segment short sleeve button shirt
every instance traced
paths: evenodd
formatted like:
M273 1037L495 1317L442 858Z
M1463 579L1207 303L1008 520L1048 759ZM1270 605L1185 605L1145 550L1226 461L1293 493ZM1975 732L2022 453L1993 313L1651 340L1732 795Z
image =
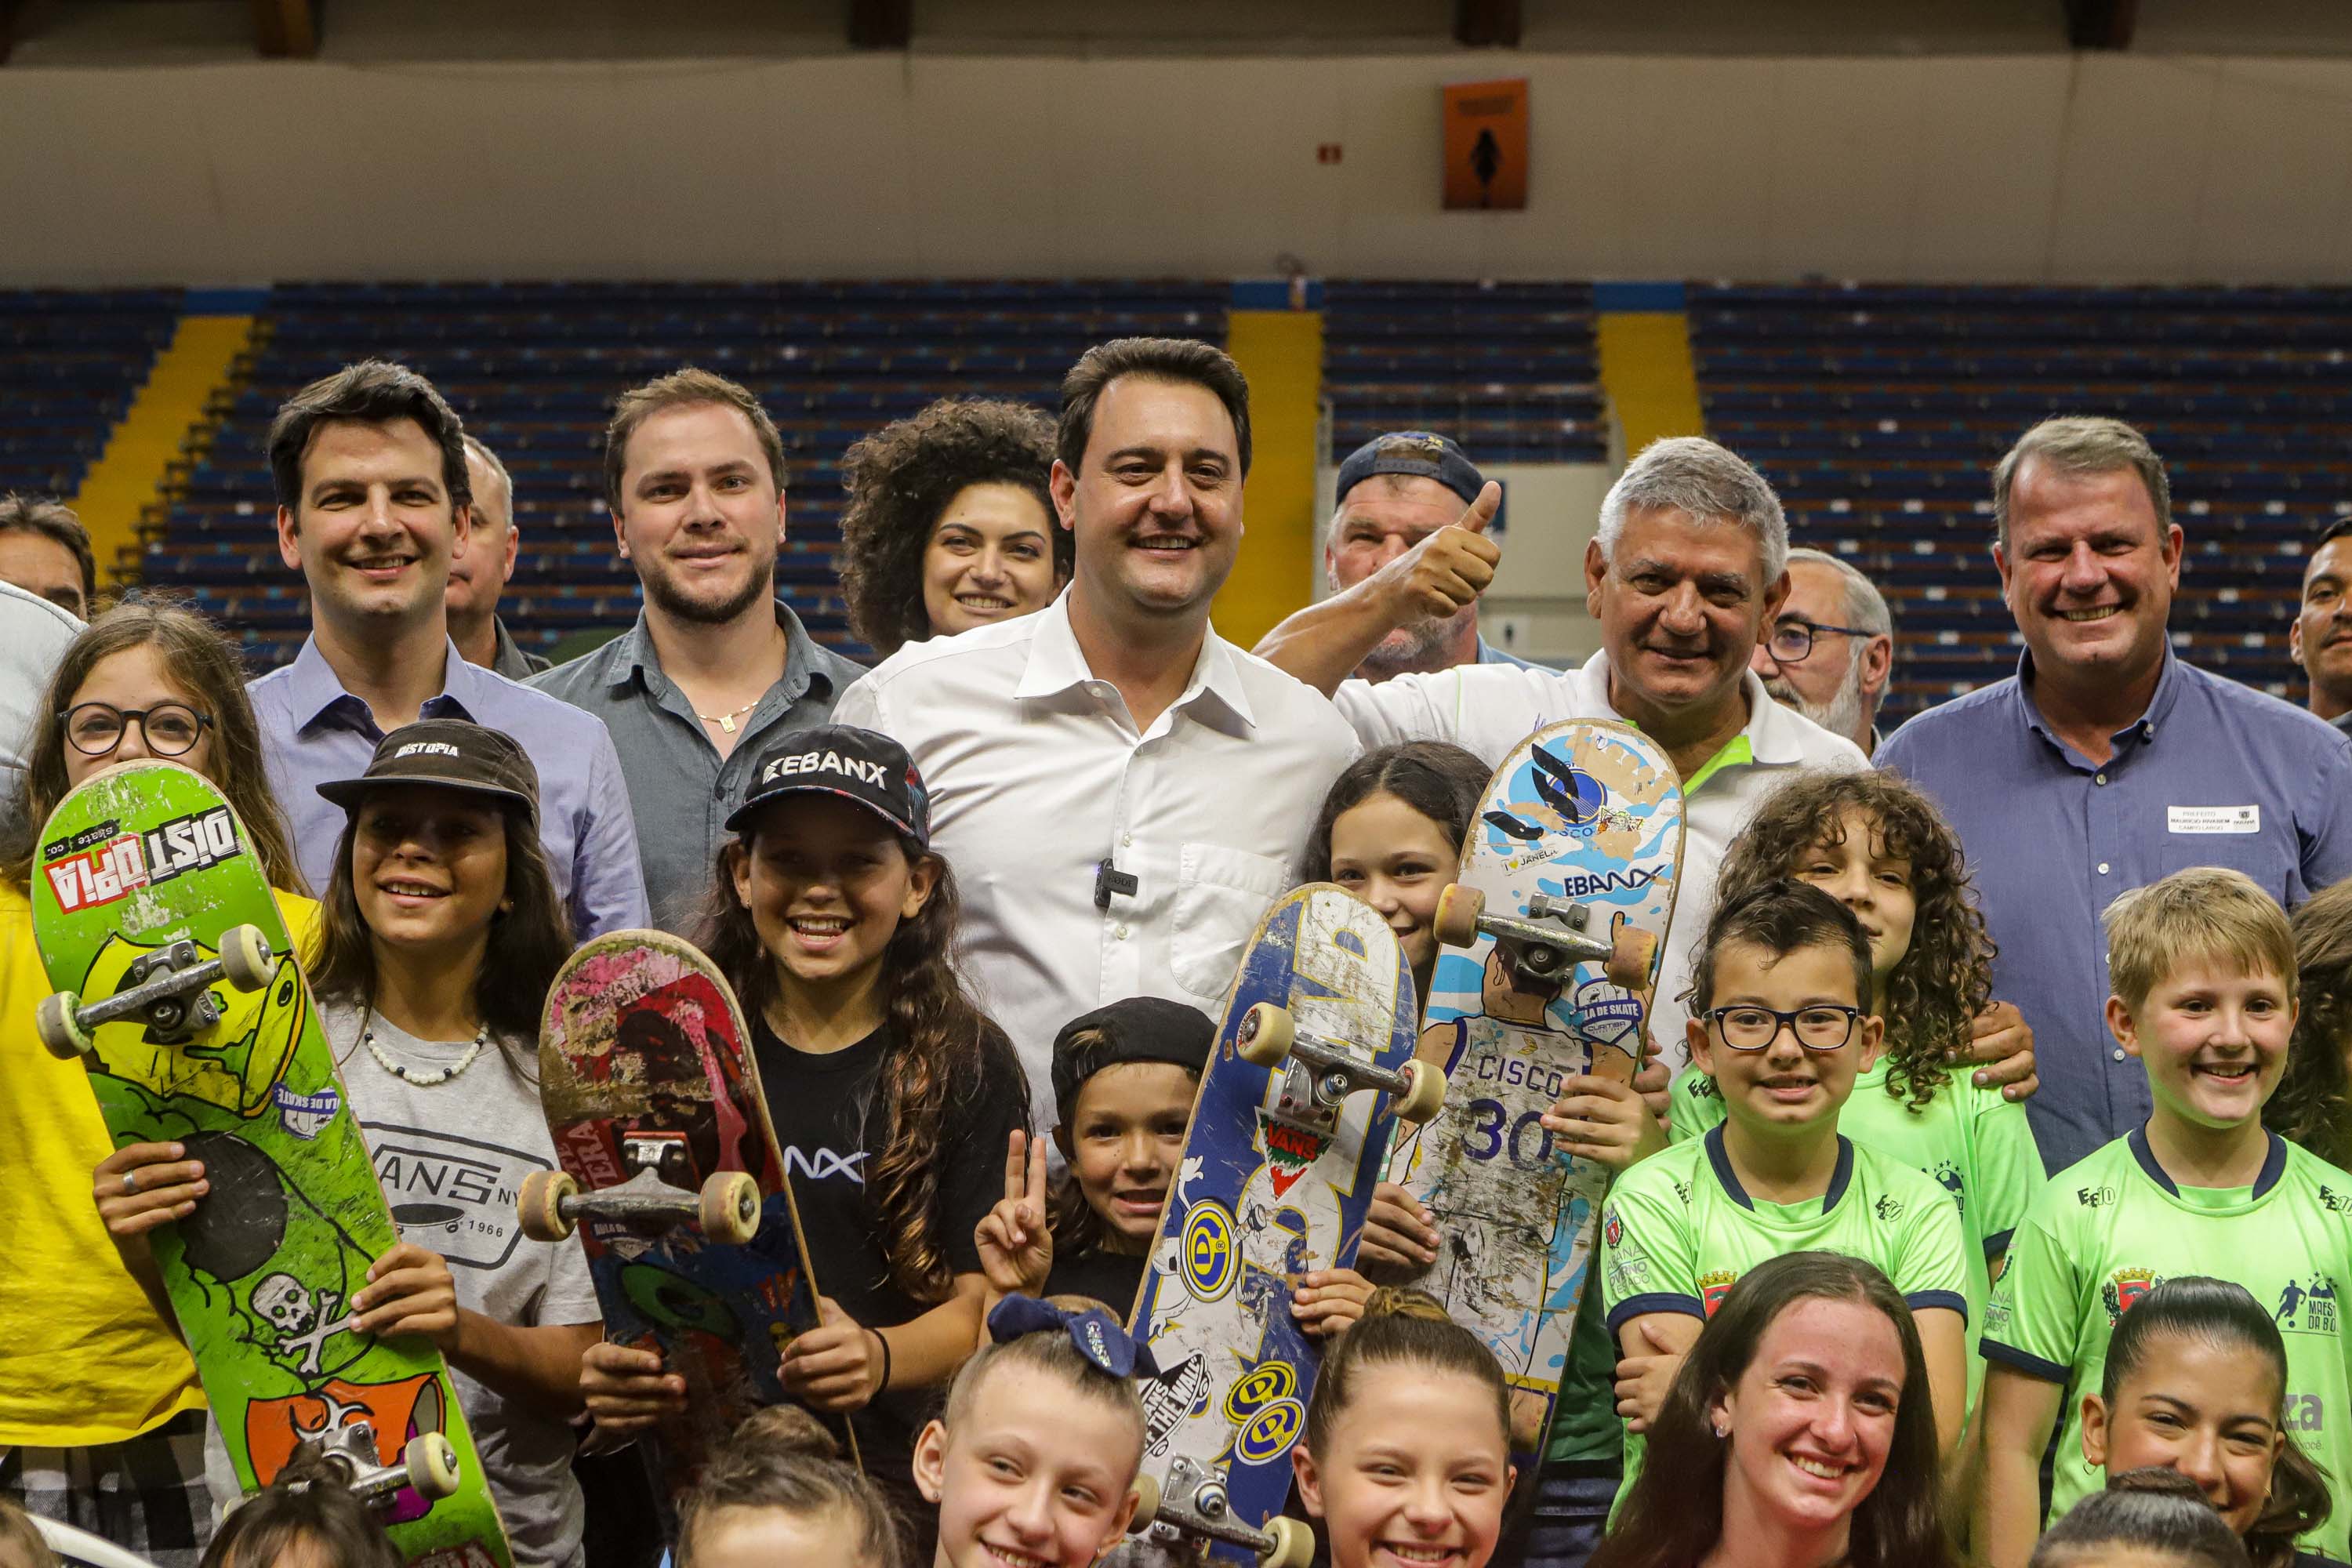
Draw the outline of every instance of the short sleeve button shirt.
M1907 777L1936 800L1960 836L1990 936L1998 946L1993 994L2016 1005L2034 1032L2041 1089L2027 1105L2045 1165L2060 1170L2146 1120L2151 1109L2145 1071L2109 1037L2103 1014L2110 989L2100 914L2119 894L2193 865L2234 867L2289 907L2352 871L2352 745L2344 733L2300 709L2168 656L2147 713L2115 736L2113 758L2097 765L2055 737L2032 700L2030 658L2018 675L1916 716L1880 747L1878 763Z

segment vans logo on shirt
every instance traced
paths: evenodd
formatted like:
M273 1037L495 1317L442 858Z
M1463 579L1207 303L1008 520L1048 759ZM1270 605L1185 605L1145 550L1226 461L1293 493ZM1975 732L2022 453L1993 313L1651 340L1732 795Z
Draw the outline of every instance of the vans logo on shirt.
M886 787L886 770L883 764L842 756L832 750L808 752L773 759L762 772L761 781L764 784L795 773L831 773L849 777L877 787Z

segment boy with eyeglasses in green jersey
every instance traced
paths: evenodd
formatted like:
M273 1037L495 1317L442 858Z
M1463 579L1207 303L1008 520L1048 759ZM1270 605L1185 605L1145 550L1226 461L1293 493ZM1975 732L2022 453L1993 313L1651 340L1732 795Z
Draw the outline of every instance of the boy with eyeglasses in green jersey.
M1725 903L1710 921L1694 976L1688 1037L1692 1058L1719 1086L1726 1119L1704 1135L1637 1163L1618 1179L1602 1214L1602 1283L1608 1325L1622 1351L1616 1383L1619 1414L1626 1419L1625 1488L1638 1474L1646 1430L1706 1320L1746 1269L1781 1253L1817 1248L1864 1258L1885 1272L1913 1308L1930 1384L1902 1397L1933 1399L1941 1451L1950 1458L1965 1415L1966 1278L1960 1215L1948 1193L1922 1173L1856 1146L1837 1131L1838 1112L1882 1047L1882 1020L1865 1011L1874 976L1870 944L1854 916L1822 890L1786 879L1764 883Z
M2342 1292L2352 1280L2352 1179L2263 1127L2261 1110L2279 1082L2296 1015L2297 952L2285 912L2242 872L2210 867L2188 868L2117 898L2105 912L2111 989L2106 1020L2121 1048L2142 1060L2153 1102L2147 1122L2052 1178L2029 1206L1987 1307L1980 1350L1989 1363L1982 1394L1983 1478L1975 1500L1974 1548L1995 1568L2024 1568L2043 1522L2037 1472L2054 1425L2066 1423L2053 1465L2053 1521L2103 1482L2081 1446L2084 1403L2099 1393L2112 1332L2139 1299L2169 1277L2208 1276L2238 1281L2272 1312L2287 1352L2284 1426L2340 1488L2352 1471ZM2300 1544L2333 1559L2347 1557L2347 1510L2340 1506Z

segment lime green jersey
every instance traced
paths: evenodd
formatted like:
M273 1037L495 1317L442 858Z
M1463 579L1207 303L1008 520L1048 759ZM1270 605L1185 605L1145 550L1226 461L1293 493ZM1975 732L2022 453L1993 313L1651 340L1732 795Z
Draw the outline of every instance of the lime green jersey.
M2339 1485L2352 1472L2346 1348L2339 1314L2339 1289L2352 1279L2352 1183L2339 1171L2272 1133L2262 1173L2250 1189L2179 1187L2156 1162L2142 1128L2113 1142L2056 1176L2037 1195L2015 1237L1987 1310L1980 1348L1985 1358L2064 1387L2065 1426L2056 1451L2052 1520L2103 1481L2084 1459L2080 1442L2081 1396L2099 1388L2112 1329L2141 1296L2168 1277L2205 1276L2237 1281L2272 1310L2285 1344L2289 1370L2284 1426ZM2302 1543L2331 1557L2346 1558L2352 1530L2341 1510Z
M1978 1341L1996 1260L2007 1250L2012 1232L2046 1179L2023 1104L2006 1100L1998 1089L1977 1087L1965 1068L1950 1068L1927 1104L1915 1107L1889 1093L1884 1059L1859 1076L1838 1118L1838 1130L1860 1146L1922 1172L1950 1193L1959 1208L1966 1242L1969 1325L1968 1398L1973 1411L1983 1377ZM1675 1078L1671 1096L1670 1136L1676 1143L1696 1137L1725 1120L1723 1105L1712 1079L1693 1066Z
M1967 1316L1965 1250L1958 1209L1944 1188L1919 1173L1840 1136L1837 1163L1823 1197L1781 1205L1750 1197L1733 1170L1719 1127L1634 1165L1619 1177L1604 1206L1601 1227L1602 1278L1608 1329L1613 1337L1632 1320L1661 1311L1710 1317L1743 1271L1770 1258L1800 1250L1825 1250L1865 1259L1883 1270L1915 1310L1944 1308ZM1643 1439L1627 1432L1622 1496L1639 1472Z

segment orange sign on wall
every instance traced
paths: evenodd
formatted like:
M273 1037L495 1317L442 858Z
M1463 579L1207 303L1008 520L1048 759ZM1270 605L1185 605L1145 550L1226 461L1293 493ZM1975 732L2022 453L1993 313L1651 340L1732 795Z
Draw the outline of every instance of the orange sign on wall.
M1444 207L1448 210L1525 210L1528 186L1528 100L1527 78L1444 86Z

